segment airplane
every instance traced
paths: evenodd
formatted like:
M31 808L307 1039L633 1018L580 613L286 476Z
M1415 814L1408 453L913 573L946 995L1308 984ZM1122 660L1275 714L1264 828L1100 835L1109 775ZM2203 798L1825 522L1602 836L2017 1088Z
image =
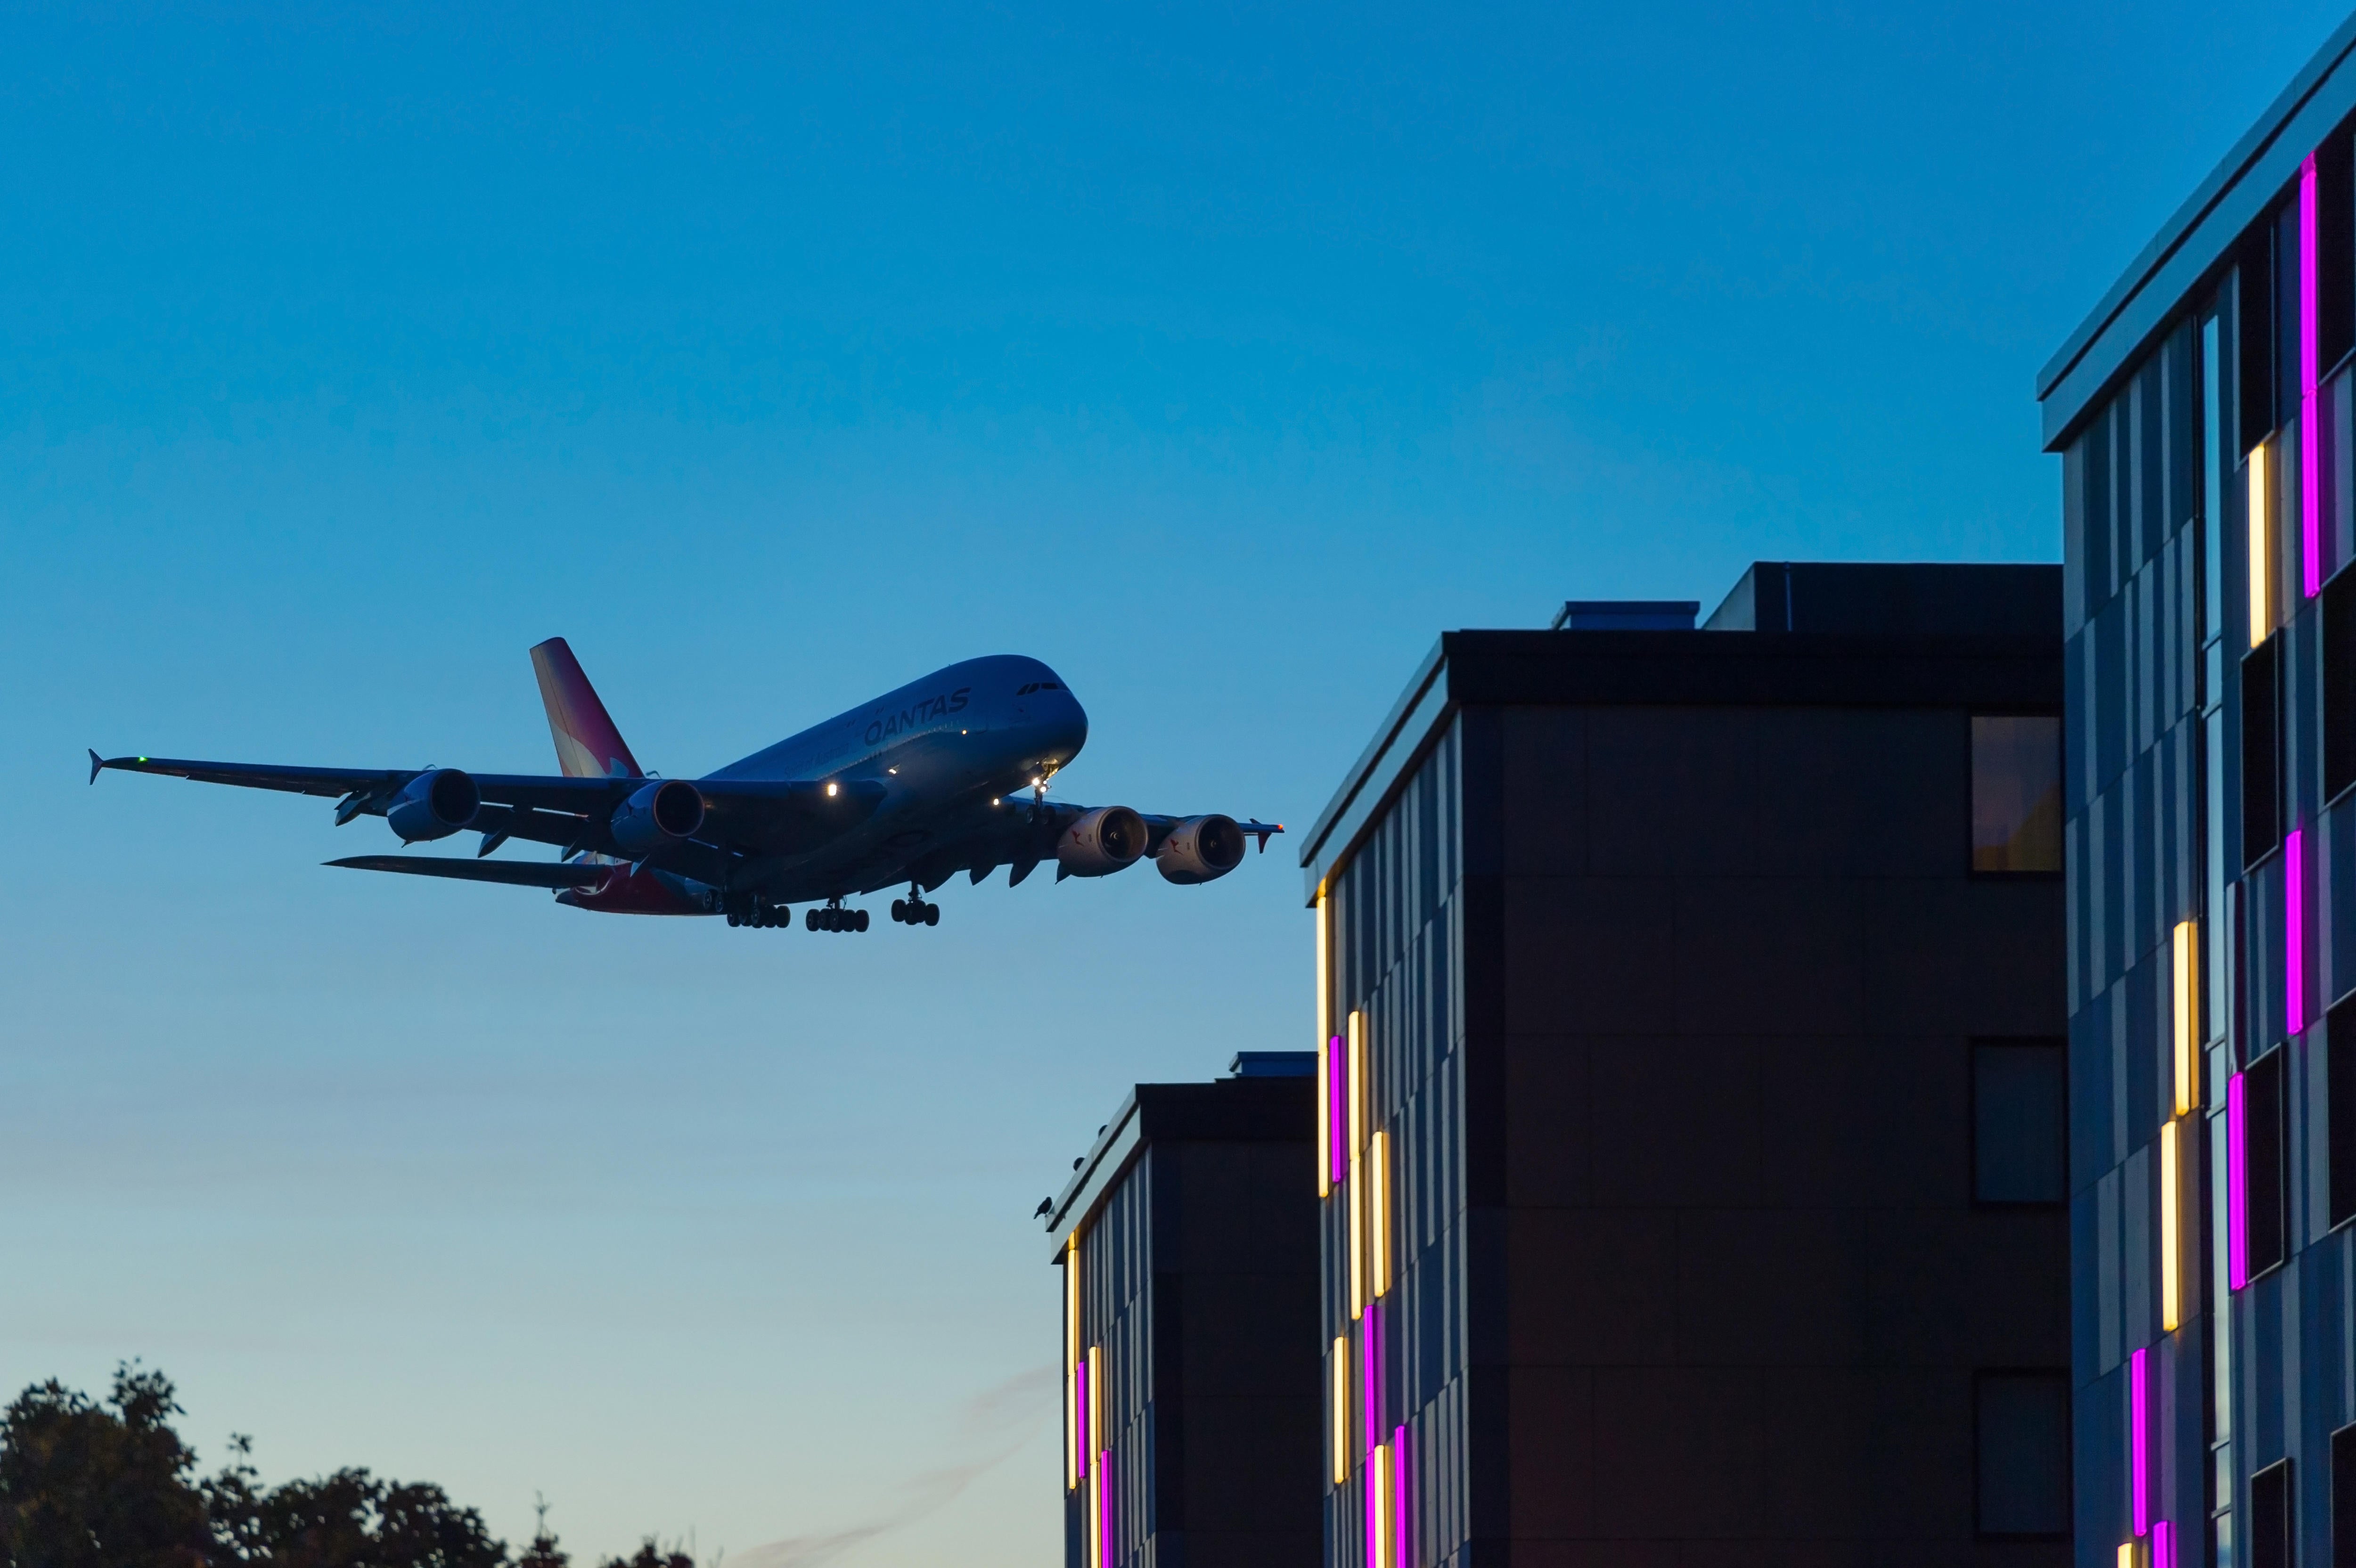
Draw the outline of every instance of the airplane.
M1003 865L1013 886L1051 859L1057 878L1109 876L1149 858L1172 884L1205 884L1235 869L1250 837L1263 852L1282 826L1211 813L1176 816L1048 801L1048 784L1083 748L1089 728L1081 704L1049 666L1027 656L993 656L956 663L697 779L666 779L641 770L566 642L560 636L530 649L562 771L557 776L472 773L455 767L371 770L90 755L90 783L111 769L336 798L335 824L381 816L406 847L474 830L480 836L474 858L360 854L326 865L554 890L557 902L591 912L658 915L724 915L732 927L786 928L798 903L811 932L865 932L870 914L844 900L906 883L891 918L906 925L937 926L940 907L925 897L961 870L976 884ZM555 862L486 859L511 838L560 847Z

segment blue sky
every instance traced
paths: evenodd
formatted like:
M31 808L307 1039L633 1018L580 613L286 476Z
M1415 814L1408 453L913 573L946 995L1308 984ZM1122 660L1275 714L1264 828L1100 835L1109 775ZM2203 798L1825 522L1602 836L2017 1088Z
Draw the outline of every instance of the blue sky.
M1055 1277L1030 1213L1134 1080L1215 1075L1235 1050L1305 1044L1310 940L1292 857L1272 853L1205 891L1152 879L946 891L940 928L839 938L583 916L519 890L404 885L316 869L329 855L391 847L380 823L334 830L324 804L118 776L85 789L81 749L351 764L552 768L525 647L565 634L648 766L698 773L955 657L1024 650L1056 666L1094 720L1067 796L1309 822L1441 627L1542 624L1564 597L1718 597L1751 558L2055 559L2058 472L2037 450L2032 372L2339 19L2329 7L2123 5L1537 8L726 11L0 8L0 741L17 782L0 946L0 1385L145 1357L178 1378L209 1463L242 1430L273 1477L351 1462L442 1483L519 1536L537 1489L576 1550L619 1550L644 1531L806 1562L1034 1563L1056 1549Z

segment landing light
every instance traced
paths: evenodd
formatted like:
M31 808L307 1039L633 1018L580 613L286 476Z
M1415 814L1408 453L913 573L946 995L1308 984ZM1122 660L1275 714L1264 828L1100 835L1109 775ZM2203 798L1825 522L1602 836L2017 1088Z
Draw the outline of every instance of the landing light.
M830 798L837 796L838 792L838 785L830 782L826 786L826 795Z

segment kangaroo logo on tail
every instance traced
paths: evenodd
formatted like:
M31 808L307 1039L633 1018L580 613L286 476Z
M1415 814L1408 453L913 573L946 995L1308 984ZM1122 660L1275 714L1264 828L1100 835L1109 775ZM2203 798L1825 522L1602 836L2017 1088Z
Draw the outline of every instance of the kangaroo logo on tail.
M571 777L642 777L643 773L564 639L550 638L530 650L562 774Z

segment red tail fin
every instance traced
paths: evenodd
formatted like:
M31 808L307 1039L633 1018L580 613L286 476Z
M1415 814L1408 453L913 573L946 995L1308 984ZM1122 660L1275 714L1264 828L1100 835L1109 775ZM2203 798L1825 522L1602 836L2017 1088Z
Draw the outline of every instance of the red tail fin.
M573 777L641 777L643 773L565 641L559 636L531 647L530 655L551 727L562 774Z

